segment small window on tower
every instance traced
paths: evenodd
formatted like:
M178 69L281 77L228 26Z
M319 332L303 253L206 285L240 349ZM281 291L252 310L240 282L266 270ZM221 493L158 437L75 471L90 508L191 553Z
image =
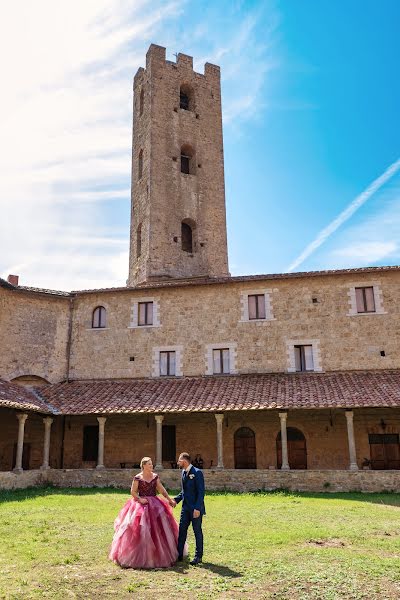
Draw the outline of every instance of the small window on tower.
M195 161L194 152L192 147L188 145L184 145L181 149L181 172L185 174L194 174L195 168Z
M143 150L140 150L138 158L138 177L139 181L142 177L143 171Z
M194 96L192 88L185 84L180 87L180 108L184 110L190 111L194 111Z
M140 117L143 113L144 105L144 89L142 88L140 93L139 104L139 113Z
M191 253L193 252L193 234L192 229L190 225L184 222L182 222L181 227L181 232L182 250L186 252Z
M138 259L141 255L142 235L142 224L139 224L138 228L137 229L137 257Z

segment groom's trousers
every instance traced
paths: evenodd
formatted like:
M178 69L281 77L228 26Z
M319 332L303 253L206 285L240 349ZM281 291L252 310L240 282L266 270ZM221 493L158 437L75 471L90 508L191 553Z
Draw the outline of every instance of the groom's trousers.
M193 510L182 507L179 527L178 544L177 548L179 557L183 555L183 551L187 536L187 531L191 522L195 536L196 546L195 557L202 558L203 554L203 544L202 521L202 515L196 518L193 517Z

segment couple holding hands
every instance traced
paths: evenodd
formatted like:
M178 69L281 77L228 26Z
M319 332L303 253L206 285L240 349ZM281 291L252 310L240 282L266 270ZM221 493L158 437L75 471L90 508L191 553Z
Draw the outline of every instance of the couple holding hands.
M122 567L141 568L161 568L170 567L178 561L182 561L187 552L186 535L191 522L196 542L195 556L189 564L194 565L201 563L203 554L202 518L205 513L204 498L205 489L203 472L192 465L190 455L184 452L178 457L178 464L182 471L181 491L175 498L171 498L161 483L158 475L153 472L152 458L145 457L140 461L141 473L135 476L131 488L132 497L124 505L114 523L115 532L110 552L109 558ZM182 500L182 507L179 528L171 510ZM165 498L166 502L158 496L157 491Z

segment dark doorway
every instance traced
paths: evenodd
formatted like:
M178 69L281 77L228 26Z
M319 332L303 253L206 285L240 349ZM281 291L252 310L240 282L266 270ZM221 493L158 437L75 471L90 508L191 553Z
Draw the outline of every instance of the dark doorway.
M234 451L235 469L256 469L256 449L255 434L252 429L246 427L242 427L236 431L234 435Z
M23 470L29 470L30 460L31 445L29 444L24 443L23 448L22 462L22 466ZM14 444L13 453L13 468L15 468L16 464L17 443Z
M162 425L162 461L173 462L173 464L176 460L176 427L173 425Z
M400 469L400 455L399 434L369 434L369 438L371 462L371 468L377 470Z
M98 448L99 430L98 426L85 426L83 430L83 445L82 460L85 462L93 462L98 460Z
M288 427L287 430L288 458L289 465L291 469L307 469L307 457L306 440L304 434L297 428ZM282 455L281 432L278 433L276 442L277 448L277 465L280 469L282 465Z

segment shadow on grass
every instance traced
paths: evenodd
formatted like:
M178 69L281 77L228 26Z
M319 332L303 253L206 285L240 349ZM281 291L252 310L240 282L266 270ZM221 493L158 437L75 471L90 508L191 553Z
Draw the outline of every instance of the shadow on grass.
M206 497L215 497L232 496L243 497L247 496L254 497L274 497L308 499L308 498L330 500L349 500L353 501L395 506L400 508L400 493L392 492L368 493L364 493L356 491L350 492L297 492L284 489L269 491L262 490L244 493L226 490L222 491L206 491ZM130 495L129 488L121 489L113 487L67 488L62 488L50 486L41 486L15 490L8 490L0 491L0 503L20 501L55 495L88 496L98 494L106 495L111 494L126 496ZM169 490L172 496L178 490Z
M190 566L188 562L185 561L181 563L178 563L168 570L175 572L179 574L186 574L193 569L199 570L201 569L210 571L222 577L233 578L239 578L243 576L243 572L235 571L224 565L217 564L209 562L203 562L198 566Z

